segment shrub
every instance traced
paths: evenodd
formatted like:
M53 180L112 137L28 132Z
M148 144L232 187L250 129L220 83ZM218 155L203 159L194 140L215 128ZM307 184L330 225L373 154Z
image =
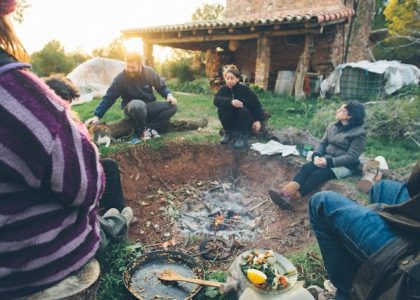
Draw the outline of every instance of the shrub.
M170 89L182 92L194 93L199 94L208 94L213 93L210 86L209 80L206 78L200 78L190 81L183 83L177 78L173 78L175 79L170 79L166 81L166 83Z

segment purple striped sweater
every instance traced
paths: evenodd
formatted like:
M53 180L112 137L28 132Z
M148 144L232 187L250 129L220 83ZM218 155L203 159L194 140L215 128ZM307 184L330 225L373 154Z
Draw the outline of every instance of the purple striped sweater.
M33 293L52 285L84 265L95 253L99 244L99 226L97 220L97 206L104 187L104 174L98 159L97 149L79 129L72 119L68 107L39 79L24 68L16 68L0 73L0 299L10 299Z

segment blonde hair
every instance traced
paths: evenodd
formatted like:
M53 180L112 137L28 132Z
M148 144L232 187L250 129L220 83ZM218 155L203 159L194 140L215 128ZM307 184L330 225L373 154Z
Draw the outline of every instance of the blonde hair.
M29 62L29 57L19 38L17 36L9 19L9 15L0 16L0 47L19 61L24 62Z

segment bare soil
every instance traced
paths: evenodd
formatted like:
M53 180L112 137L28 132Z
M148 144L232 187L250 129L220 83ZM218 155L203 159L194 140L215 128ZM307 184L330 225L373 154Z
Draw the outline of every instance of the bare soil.
M177 144L173 143L157 151L143 145L130 147L128 150L110 155L114 159L119 162L126 204L132 207L139 222L131 226L129 234L130 240L141 243L150 249L159 249L164 248L177 249L195 255L199 253L199 239L183 236L175 224L176 210L181 207L183 201L195 196L201 191L206 191L218 184L230 183L254 196L255 202L248 206L255 209L261 216L262 233L252 242L240 241L234 243L238 249L233 252L241 252L251 248L262 248L271 249L279 253L286 254L299 249L314 241L314 237L311 232L307 212L307 197L299 201L295 212L281 210L269 200L267 190L272 187L278 187L292 178L304 161L299 157L262 156L253 151L239 152L223 146L211 144ZM328 188L348 195L354 192L335 181L326 184L323 189ZM172 246L168 241L175 242ZM262 203L259 207L253 208Z

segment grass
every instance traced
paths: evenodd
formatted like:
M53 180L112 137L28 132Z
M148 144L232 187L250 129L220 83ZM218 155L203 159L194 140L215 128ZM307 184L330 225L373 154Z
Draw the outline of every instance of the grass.
M339 99L328 100L314 99L303 101L297 100L293 97L281 95L281 96L266 92L259 92L258 95L265 109L272 114L269 123L269 128L278 129L289 127L293 127L301 129L308 129L311 133L320 138L324 130L321 124L331 122L328 120L323 120L315 119L317 110L321 109L326 106L339 107ZM149 146L156 150L160 149L167 139L181 142L202 143L216 143L220 138L218 133L221 128L216 109L213 104L213 99L211 95L201 95L180 93L180 94L175 93L178 100L178 110L174 117L175 120L207 118L209 122L208 126L199 132L198 131L180 132L172 132L165 134L163 140L153 140L148 143ZM420 150L418 146L410 140L396 141L388 141L384 139L372 138L368 138L368 142L365 151L365 155L369 157L375 157L380 155L385 157L391 169L402 168L415 163L420 155ZM96 106L99 102L99 98L90 102L73 107L83 121L93 116L93 112ZM102 120L108 122L120 120L124 115L120 107L120 101L118 101L111 107ZM104 155L123 149L130 146L124 143L112 144L110 148L100 147L101 154Z
M295 127L301 129L307 129L318 137L324 129L316 125L329 122L327 118L316 118L316 112L324 106L339 107L339 100L335 99L330 101L316 99L300 101L288 96L279 96L264 92L258 92L259 97L265 109L272 114L268 124L270 128L277 129L288 127ZM176 94L178 101L178 111L173 119L207 118L209 122L208 127L200 131L182 132L172 132L165 134L163 139L149 141L147 145L156 151L165 147L165 142L169 140L173 141L197 143L216 143L220 137L218 133L221 128L211 95ZM122 243L111 246L110 250L99 256L102 274L101 283L98 299L127 299L127 292L122 281L122 274L129 262L140 254L139 249L133 249L129 243ZM391 169L402 168L414 163L420 156L420 148L410 141L404 141L398 142L381 139L368 138L365 155L369 157L381 155L385 157ZM288 259L297 267L299 274L299 280L305 280L305 286L316 284L321 287L326 275L318 245L316 243L298 252L287 254ZM88 103L73 107L83 121L92 117L94 109L100 100L97 99ZM124 117L119 100L106 114L102 121L109 122L118 120ZM230 299L229 296L221 296L215 288L203 288L196 299ZM124 143L117 143L108 148L101 147L100 150L102 155L117 151L121 151L131 146ZM222 281L226 279L227 273L216 270L207 270L206 279ZM172 215L177 212L168 212Z

